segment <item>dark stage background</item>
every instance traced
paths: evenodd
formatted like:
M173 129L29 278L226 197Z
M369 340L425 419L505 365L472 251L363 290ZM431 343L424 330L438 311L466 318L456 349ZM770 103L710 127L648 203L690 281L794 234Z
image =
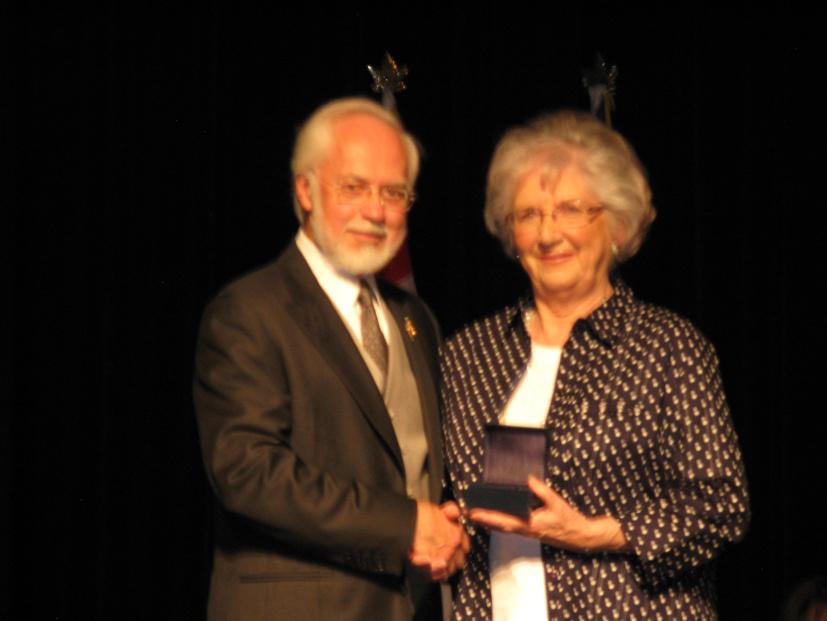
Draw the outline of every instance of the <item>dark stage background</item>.
M729 400L745 454L755 516L747 539L724 554L718 569L722 619L774 619L786 592L803 577L826 572L824 417L824 240L820 176L804 169L823 160L823 143L813 130L824 121L814 89L824 81L813 16L788 8L574 8L567 4L481 3L465 6L418 4L407 10L358 3L337 7L267 8L220 0L166 2L106 3L85 12L74 2L60 8L4 7L4 51L16 69L5 75L3 143L12 146L11 188L9 319L5 333L12 346L11 415L2 417L2 543L3 619L202 619L209 568L211 497L201 467L189 388L198 317L221 283L274 257L297 228L289 202L288 159L295 127L315 106L332 97L370 93L365 63L380 63L386 48L410 69L409 90L398 97L401 115L426 148L418 199L410 218L411 248L418 287L448 332L512 299L528 284L483 230L481 214L485 169L501 131L545 109L588 106L579 71L598 50L620 69L615 126L632 141L650 173L659 215L646 246L621 272L640 296L688 315L718 347Z

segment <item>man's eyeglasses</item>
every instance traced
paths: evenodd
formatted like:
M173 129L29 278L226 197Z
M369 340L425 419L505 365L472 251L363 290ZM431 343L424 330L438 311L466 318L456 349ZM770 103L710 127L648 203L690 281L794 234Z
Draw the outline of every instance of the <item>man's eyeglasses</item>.
M585 226L598 214L604 210L603 206L586 206L579 200L560 202L549 212L536 207L519 208L508 215L506 219L511 225L522 230L531 231L539 230L545 217L551 217L561 228L570 229L577 229Z
M340 200L356 207L360 207L366 204L373 196L374 186L365 180L358 178L345 178L328 185L334 188ZM378 195L380 204L387 210L402 212L409 211L415 199L415 192L403 184L378 185Z

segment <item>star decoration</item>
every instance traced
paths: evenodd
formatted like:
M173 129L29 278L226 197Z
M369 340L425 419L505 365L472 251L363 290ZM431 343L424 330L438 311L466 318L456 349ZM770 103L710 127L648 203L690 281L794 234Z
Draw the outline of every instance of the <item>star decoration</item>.
M399 66L390 53L386 52L384 61L381 68L377 69L371 65L366 66L373 79L373 90L377 93L391 93L403 91L407 88L404 79L408 74L408 69L404 66Z
M610 94L615 94L616 82L618 71L616 64L609 68L599 52L595 55L595 63L593 67L589 68L584 68L582 71L583 76L582 81L584 87L588 89L593 86L604 85Z
M594 67L582 69L582 83L589 93L591 105L591 112L603 120L606 125L611 127L611 116L615 106L614 99L618 69L615 65L608 68L601 55L597 52Z

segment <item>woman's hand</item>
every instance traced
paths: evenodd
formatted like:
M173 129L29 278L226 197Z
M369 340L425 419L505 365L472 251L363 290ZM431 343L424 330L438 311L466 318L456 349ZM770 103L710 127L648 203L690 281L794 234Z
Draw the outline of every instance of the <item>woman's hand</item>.
M476 523L497 531L508 533L514 533L537 539L555 547L577 552L625 552L631 550L618 521L609 516L587 517L578 511L568 503L555 491L533 476L529 476L528 485L534 494L543 502L543 506L533 511L527 522L512 515L484 509L472 509L469 514L470 519Z

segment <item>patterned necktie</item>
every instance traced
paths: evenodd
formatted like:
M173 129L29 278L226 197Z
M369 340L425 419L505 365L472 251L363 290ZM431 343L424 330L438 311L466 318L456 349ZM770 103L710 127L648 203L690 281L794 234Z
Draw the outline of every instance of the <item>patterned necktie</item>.
M361 318L362 343L364 348L378 366L383 375L387 373L388 361L388 346L381 331L373 303L373 293L367 282L363 278L360 282L360 290L358 298Z

